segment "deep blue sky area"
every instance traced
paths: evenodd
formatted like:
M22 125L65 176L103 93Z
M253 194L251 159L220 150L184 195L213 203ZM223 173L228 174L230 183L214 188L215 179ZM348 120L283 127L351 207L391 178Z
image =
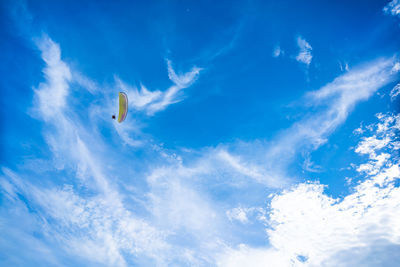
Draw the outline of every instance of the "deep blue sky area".
M0 180L0 266L259 266L394 266L385 253L399 247L400 235L392 233L399 221L397 214L379 221L386 211L398 210L399 144L400 0L334 1L238 1L92 1L0 0ZM118 92L127 93L129 113L121 124L110 117L119 113ZM376 236L364 233L362 229L374 229ZM358 250L356 259L348 258Z

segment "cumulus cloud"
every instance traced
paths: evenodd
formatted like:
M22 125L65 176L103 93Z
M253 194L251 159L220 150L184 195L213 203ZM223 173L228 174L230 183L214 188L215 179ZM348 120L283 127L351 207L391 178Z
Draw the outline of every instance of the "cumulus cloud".
M383 11L387 14L389 14L395 16L399 16L400 14L400 1L398 0L394 0L390 2L383 8Z
M354 192L341 199L335 199L324 193L325 185L310 182L298 184L292 188L274 196L270 204L268 236L271 244L271 248L253 248L243 245L236 249L227 249L225 254L220 255L219 266L241 266L240 263L254 262L254 266L352 266L356 265L371 266L395 266L397 258L393 260L391 251L400 249L400 232L398 228L400 217L397 212L400 207L400 188L394 184L400 177L400 169L398 153L399 148L392 143L397 142L400 119L398 115L387 114L378 117L380 121L374 126L373 138L364 137L355 150L357 153L368 154L370 158L369 162L377 172L369 172L364 180L354 188ZM383 152L385 156L377 159ZM388 143L387 138L392 139Z
M312 48L311 46L303 37L299 36L297 38L297 44L299 48L299 53L296 57L296 60L308 66L311 63L312 59L312 52L311 54Z

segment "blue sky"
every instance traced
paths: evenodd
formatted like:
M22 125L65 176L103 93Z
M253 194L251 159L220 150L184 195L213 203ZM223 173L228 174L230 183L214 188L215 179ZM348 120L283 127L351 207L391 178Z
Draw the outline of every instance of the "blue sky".
M0 181L0 266L394 266L400 259L399 205L400 201L399 131L400 57L400 0L387 1L218 1L116 1L2 1L0 5L1 142ZM129 114L121 125L110 117L118 112L118 91L124 91L129 97Z

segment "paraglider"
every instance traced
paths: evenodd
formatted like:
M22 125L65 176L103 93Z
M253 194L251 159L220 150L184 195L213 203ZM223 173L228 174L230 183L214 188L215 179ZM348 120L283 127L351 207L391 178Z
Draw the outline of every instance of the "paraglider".
M127 115L128 109L128 99L126 94L122 92L119 92L119 109L118 122L120 123L124 121ZM113 114L112 119L116 119L116 116L114 115Z

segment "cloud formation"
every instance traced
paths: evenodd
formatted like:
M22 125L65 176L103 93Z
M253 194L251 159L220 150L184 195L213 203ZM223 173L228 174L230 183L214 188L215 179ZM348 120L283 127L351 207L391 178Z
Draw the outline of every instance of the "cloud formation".
M395 185L400 177L400 160L398 156L398 132L400 128L400 116L391 114L378 114L379 123L367 127L374 130L371 137L363 137L354 152L369 155L370 169L375 170L367 173L364 180L353 188L353 192L341 199L335 199L324 193L324 185L310 182L298 184L292 188L274 196L270 204L268 236L271 244L271 248L252 248L242 244L237 250L229 249L220 257L219 266L241 266L252 261L253 266L321 266L352 266L356 265L371 266L395 266L398 259L397 255L393 258L391 251L400 249L400 232L397 227L400 222L400 218L397 211L400 207L400 188ZM360 173L365 172L359 168Z
M383 11L387 14L389 14L395 16L399 16L400 14L400 1L398 0L394 0L390 2L383 8Z
M118 87L123 91L127 92L129 101L131 106L135 109L139 111L144 111L148 115L152 115L158 112L163 110L170 105L181 101L178 95L181 90L187 88L193 84L197 79L199 74L202 69L197 67L193 67L190 71L183 74L177 74L173 68L171 60L167 60L168 77L175 85L170 86L166 91L162 92L158 90L154 91L150 91L144 86L142 84L140 89L130 86L121 81L118 77L116 79Z
M296 57L296 60L308 66L309 66L312 60L312 52L311 54L312 48L311 46L303 37L299 36L297 38L297 44L299 48L299 53Z
M127 259L122 254L127 253L133 256L141 254L141 258L149 260L150 264L163 265L168 259L161 256L160 251L168 251L169 247L165 240L167 232L157 229L148 222L137 217L124 206L123 198L116 185L109 182L108 173L104 170L105 162L101 156L92 152L100 147L105 147L101 139L92 134L88 135L89 127L76 118L73 111L67 104L70 93L71 72L66 63L62 61L59 46L46 36L38 41L38 46L42 53L42 58L46 64L44 69L45 81L35 90L37 115L46 122L46 128L53 130L44 132L44 137L53 154L53 164L61 171L69 171L76 180L67 181L66 185L60 187L46 188L33 185L7 168L2 168L1 187L9 201L13 202L33 225L37 225L47 241L61 247L68 254L77 256L91 263L104 264L110 266L128 266ZM72 184L79 185L86 190L77 190ZM46 221L41 222L40 218Z
M37 44L42 53L42 58L46 65L45 69L43 71L46 79L46 83L41 83L36 91L36 95L39 102L38 105L41 115L46 119L53 118L60 113L66 104L66 98L68 94L68 83L71 79L71 72L69 68L61 59L61 52L59 46L54 43L48 36L45 36L38 40Z
M360 66L356 67L336 78L331 82L319 89L315 91L308 92L304 99L306 105L314 107L315 111L292 125L291 127L285 130L272 141L262 148L265 160L263 166L265 177L272 176L282 179L288 176L285 171L299 153L306 155L326 143L328 136L340 125L345 121L352 110L358 102L366 100L373 95L376 91L394 80L398 74L392 70L396 62L392 57L387 59L379 59ZM310 158L306 159L311 162ZM306 164L305 167L310 166Z
M40 229L35 232L28 227L27 236L39 232L44 235L43 250L53 255L52 245L60 246L69 257L74 256L87 260L89 264L103 264L112 266L145 265L167 266L173 263L192 266L217 264L232 266L267 262L278 266L308 262L325 263L332 259L318 254L319 243L315 241L322 228L319 216L326 210L333 214L345 209L350 210L340 218L346 218L356 211L343 201L330 198L323 193L324 186L317 183L303 183L276 195L271 202L270 229L269 233L273 249L265 250L242 244L237 251L229 227L234 223L251 224L256 220L266 222L266 209L248 206L235 202L228 204L216 196L219 189L235 188L223 197L244 201L248 196L239 190L251 185L258 188L279 187L285 184L286 170L296 154L315 149L324 143L337 126L344 122L354 106L360 101L368 99L378 89L394 79L397 71L392 59L378 60L350 71L318 90L308 94L305 99L315 110L265 145L249 144L251 153L239 149L241 144L225 145L193 152L185 159L154 144L148 146L151 162L144 172L118 173L112 163L122 160L104 142L94 123L104 111L108 112L114 105L103 88L81 74L73 71L61 58L60 47L49 38L45 37L37 42L46 65L44 69L45 79L35 90L35 115L45 122L43 136L48 145L56 171L68 173L58 186L36 184L4 167L0 183L5 196L18 213ZM141 84L140 89L128 85L116 78L117 87L128 92L133 111L150 116L181 100L182 90L192 85L202 69L195 67L182 75L174 70L171 62L167 61L168 76L173 84L164 91L151 91ZM378 176L387 168L388 173L380 176L385 183L397 175L398 170L387 162L394 159L389 152L372 155L370 151L375 151L396 142L373 141L366 139L357 148L358 153L368 153L370 162L356 169L363 175ZM80 114L72 106L74 83L83 87L91 94L101 94L104 102L92 104ZM130 135L137 130L134 119L129 123L114 125L120 137L128 144L135 146L141 142ZM300 48L299 61L309 66L312 59L311 46L303 39L298 42ZM309 238L299 235L292 229L315 223L317 231ZM305 240L305 248L294 245L285 246L283 236L290 240ZM332 241L333 247L323 247L334 253L343 253L336 248L349 240ZM121 185L123 180L139 181L146 185L143 190L131 185ZM382 131L389 132L396 118L380 124ZM291 209L299 204L296 199L307 204L303 211L307 216ZM303 167L309 170L316 170L308 156ZM130 150L128 165L137 163ZM398 241L382 238L391 245ZM84 121L84 116L92 116L91 122ZM375 210L371 216L384 217ZM148 164L140 156L142 166ZM336 228L328 225L329 232ZM365 239L358 237L357 244ZM376 189L368 187L367 193Z

